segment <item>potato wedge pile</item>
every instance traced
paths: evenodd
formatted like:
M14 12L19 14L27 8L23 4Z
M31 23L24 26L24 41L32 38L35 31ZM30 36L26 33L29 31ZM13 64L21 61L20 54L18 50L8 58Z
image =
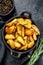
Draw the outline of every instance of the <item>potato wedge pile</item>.
M36 25L32 23L33 22L29 19L19 18L15 18L17 19L14 19L10 22L6 24L5 29L5 34L6 32L5 37L5 39L7 43L12 49L21 50L25 50L29 49L33 47L35 43L36 40L37 42L37 36L40 35L40 31Z

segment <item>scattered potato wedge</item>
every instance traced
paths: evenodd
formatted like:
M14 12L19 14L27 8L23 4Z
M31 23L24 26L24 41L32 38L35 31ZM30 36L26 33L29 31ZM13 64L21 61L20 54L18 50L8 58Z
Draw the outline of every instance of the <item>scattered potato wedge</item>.
M7 45L8 43L13 50L15 48L14 41L12 40L7 40Z
M15 39L15 36L12 34L6 34L5 37L6 41L8 39Z

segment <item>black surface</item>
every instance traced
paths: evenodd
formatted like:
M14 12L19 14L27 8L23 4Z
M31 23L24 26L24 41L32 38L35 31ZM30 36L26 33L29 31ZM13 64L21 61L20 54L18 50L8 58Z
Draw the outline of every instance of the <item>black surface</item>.
M32 18L37 24L40 29L41 33L41 37L43 37L43 0L15 0L15 3L17 15L18 15L23 11L28 11L32 14ZM3 65L21 65L21 64L16 62L15 64L16 59L15 61L14 58L12 58L8 50L7 49L4 60L3 61ZM36 63L35 65L43 65L43 54L42 54L39 59ZM26 55L26 58L24 60L28 57ZM23 64L24 65L27 63ZM19 60L18 59L18 61L19 61Z

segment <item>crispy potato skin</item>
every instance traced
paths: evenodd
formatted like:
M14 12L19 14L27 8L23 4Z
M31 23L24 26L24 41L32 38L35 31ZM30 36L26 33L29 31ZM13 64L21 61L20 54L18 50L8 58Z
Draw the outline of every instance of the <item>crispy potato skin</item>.
M8 39L15 39L15 36L11 34L6 34L5 37L6 41Z
M15 41L14 43L16 48L20 48L21 46L21 44L19 42Z
M12 27L6 27L5 29L6 33L11 33L16 31L16 27L14 26L10 26Z
M9 27L11 26L12 26L12 25L17 23L17 19L15 19L10 22L5 25Z
M16 18L14 19L10 22L6 24L5 29L5 39L8 45L13 49L20 50L20 51L23 50L27 50L33 47L35 43L35 40L36 42L39 35L40 35L40 31L36 25L32 23L32 20L28 19L20 18Z
M25 35L29 36L33 35L34 32L32 31L34 30L28 29L25 30Z
M25 45L25 43L22 37L20 36L18 36L17 41L21 43L23 45Z
M7 40L7 45L8 43L13 50L15 48L14 41L12 40Z

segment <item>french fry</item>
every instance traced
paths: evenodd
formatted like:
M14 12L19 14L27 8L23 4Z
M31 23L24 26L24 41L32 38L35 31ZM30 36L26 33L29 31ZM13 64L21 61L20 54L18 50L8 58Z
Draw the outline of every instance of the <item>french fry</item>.
M14 44L16 48L20 48L21 46L21 44L19 42L15 41Z
M18 36L17 41L21 43L23 45L25 45L25 42L21 36Z
M9 40L8 39L7 44L9 44L12 49L15 49L14 41L13 40Z
M8 39L15 39L15 36L12 34L6 34L5 37L6 41Z

